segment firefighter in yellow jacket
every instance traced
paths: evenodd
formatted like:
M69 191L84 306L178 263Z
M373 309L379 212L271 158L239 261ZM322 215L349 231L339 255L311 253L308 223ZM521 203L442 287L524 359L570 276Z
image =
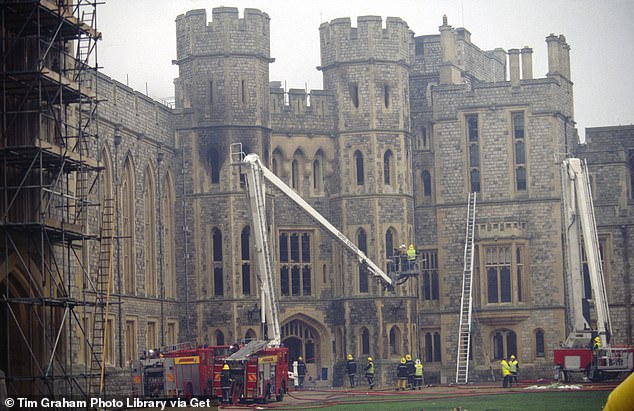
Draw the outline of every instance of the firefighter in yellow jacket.
M420 359L416 359L415 364L414 384L417 389L421 390L424 383L423 370L423 364L422 364Z
M503 384L503 388L505 388L509 387L510 379L511 375L510 366L507 360L506 359L502 359L501 363L500 361L502 374Z

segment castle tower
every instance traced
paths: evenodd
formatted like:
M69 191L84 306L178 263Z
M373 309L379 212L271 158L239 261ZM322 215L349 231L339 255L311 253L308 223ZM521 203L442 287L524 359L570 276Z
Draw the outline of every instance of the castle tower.
M366 16L357 18L357 27L351 27L350 18L340 18L320 25L321 63L325 89L335 94L338 107L335 111L338 117L335 121L337 151L335 180L331 192L331 206L338 226L378 264L386 268L386 260L400 244L413 242L413 211L408 70L413 43L412 33L405 22L399 18L388 17L383 28L381 17ZM354 351L361 326L373 323L371 350L372 357L388 359L407 353L416 354L416 338L411 332L414 322L415 302L412 284L397 287L395 292L381 290L372 279L361 273L355 262L342 255L342 280L339 295L356 297L341 303L346 323L345 331L346 349Z
M182 154L184 206L180 211L186 237L179 242L187 259L179 274L188 280L183 282L180 294L187 301L197 300L204 303L186 307L189 314L181 335L204 336L211 343L224 340L244 338L238 318L246 318L247 314L220 308L226 298L251 300L257 295L255 274L249 263L249 221L245 196L241 189L238 169L230 164L230 147L232 143L242 143L245 153L255 152L268 164L270 145L269 110L269 64L273 61L270 57L270 17L257 9L245 9L242 19L236 7L219 7L212 10L212 20L208 24L205 10L192 10L176 18L177 59L173 62L179 66L179 77L175 80L177 121L176 144ZM207 324L230 323L234 326L222 330L223 337L213 338L214 330L207 330ZM231 316L220 320L212 316L220 312ZM211 300L220 305L212 307Z

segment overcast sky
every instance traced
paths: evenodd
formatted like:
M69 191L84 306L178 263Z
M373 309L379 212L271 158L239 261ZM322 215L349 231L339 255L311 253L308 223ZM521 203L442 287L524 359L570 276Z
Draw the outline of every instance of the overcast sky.
M106 0L97 8L98 26L104 37L98 46L98 61L103 73L158 100L174 96L173 79L178 76L177 66L171 65L175 56L175 17L193 9L206 9L209 22L213 7L226 6L237 7L242 17L244 8L258 8L271 17L271 55L276 61L270 65L270 81L280 80L288 88L322 89L322 75L315 67L320 65L319 34L318 30L320 23L347 16L355 27L357 17L368 15L401 17L416 35L437 34L444 13L453 27L464 27L470 31L472 42L483 50L520 48L527 46L533 48L534 79L544 77L547 71L547 52L545 38L551 33L564 34L571 49L571 76L574 83L575 119L581 135L586 127L634 125L634 0L288 0L228 0L223 2L207 0Z

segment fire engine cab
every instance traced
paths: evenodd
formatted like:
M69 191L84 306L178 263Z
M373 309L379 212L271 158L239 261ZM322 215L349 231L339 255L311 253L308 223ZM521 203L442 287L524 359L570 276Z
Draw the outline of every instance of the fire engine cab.
M228 365L232 382L231 403L246 402L260 402L265 403L274 399L278 401L282 400L289 387L288 376L288 351L287 347L270 346L269 342L255 340L247 344L238 351L230 355L221 363L217 363L214 368L214 376L213 393L215 397L222 397L220 375L224 364Z
M230 354L230 346L192 347L192 344L187 343L179 346L174 346L170 349L159 350L145 354L140 360L132 362L132 396L139 397L175 398L180 397L188 398L195 397L212 397L215 365L222 364L222 360Z

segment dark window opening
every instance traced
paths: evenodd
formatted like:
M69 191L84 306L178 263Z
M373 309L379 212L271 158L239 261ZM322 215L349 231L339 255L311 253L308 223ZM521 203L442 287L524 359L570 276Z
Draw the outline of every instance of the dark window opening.
M356 109L359 107L359 92L358 85L357 83L353 83L352 85L351 83L350 91L352 103Z
M221 296L224 294L223 277L223 272L222 267L215 267L214 270L214 295L217 296Z
M356 181L357 185L364 185L364 164L363 155L358 151L356 151L354 155L355 164L356 170Z
M388 85L384 85L383 89L384 99L384 104L385 108L389 108L390 101L389 96L389 87Z

